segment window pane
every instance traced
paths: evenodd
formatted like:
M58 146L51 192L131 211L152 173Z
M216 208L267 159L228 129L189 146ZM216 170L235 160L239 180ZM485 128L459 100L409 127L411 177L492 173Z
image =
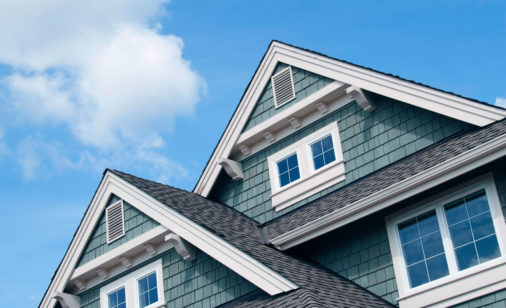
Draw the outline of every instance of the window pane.
M331 150L324 153L325 163L326 164L328 164L334 161L335 161L335 154L333 150Z
M295 167L299 167L298 166L297 156L295 154L287 158L288 162L288 168L291 169Z
M288 173L285 173L280 175L280 186L282 187L290 183L289 177Z
M121 308L125 307L125 290L126 289L122 288L108 295L108 302L109 308Z
M429 235L422 238L422 242L425 255L426 258L429 258L435 256L444 252L444 247L443 245L441 236L439 232L435 232L435 233Z
M322 147L320 142L317 142L313 144L312 143L311 147L313 155L314 156L321 154L323 152Z
M457 260L459 270L462 270L478 264L478 259L477 257L474 243L470 243L470 244L463 246L459 248L455 249L455 253Z
M290 170L290 182L292 182L300 178L299 170L296 166L296 168Z
M495 235L492 235L492 236L479 240L476 243L476 247L478 252L479 258L480 263L482 263L496 258L500 256L500 253L498 244L497 239Z
M321 140L323 151L328 151L328 150L333 148L333 145L331 136L328 136Z
M316 170L324 166L325 164L324 162L324 158L323 154L315 157L314 156L313 162L314 160L314 166L315 170Z
M299 173L297 156L298 155L294 154L283 160L282 160L277 163L278 167L280 183L280 188L300 178L300 173Z
M401 243L406 243L411 241L420 237L418 230L418 228L416 218L413 219L407 222L403 223L399 225L399 233L401 241Z
M485 237L495 233L494 227L493 224L491 217L490 212L486 212L484 213L476 216L470 219L470 222L472 227L474 238L477 240Z
M445 206L445 212L449 227L453 246L457 260L459 270L463 270L475 265L491 260L500 256L500 252L487 198L484 189L476 193L472 194L463 198L458 201Z
M482 191L477 194L472 195L468 197L466 197L466 203L469 215L471 217L487 211L489 211L489 207L485 192Z
M451 236L453 243L454 247L458 247L471 242L473 241L473 239L469 222L467 220L462 222L461 222L449 227Z
M452 225L463 220L467 218L467 214L465 206L464 200L460 200L458 201L450 204L446 206L446 215L447 221L449 225Z
M424 259L421 241L418 239L402 246L403 247L403 251L406 263L408 266L412 264L423 260Z
M428 212L411 219L403 223L399 224L399 234L402 246L403 255L410 282L411 288L445 276L449 274L443 243L435 210L432 210Z
M423 236L430 234L434 232L439 231L439 227L436 215L435 215L431 212L425 215L421 215L418 219L419 227L420 231L420 235Z
M157 290L156 288L149 290L149 297L150 303L154 303L158 301L158 295Z
M313 156L314 168L316 170L336 160L331 136L327 136L311 145L312 155Z
M278 171L280 175L281 174L287 172L288 168L287 160L285 160L287 159L283 160L277 163L278 167Z
M428 277L425 262L421 262L407 268L410 282L410 285L412 288L428 282Z
M449 274L449 272L446 259L444 254L441 254L435 257L434 257L427 260L427 267L429 275L431 281L445 276Z
M145 307L158 301L157 287L156 280L156 272L138 280L139 288L139 300L140 308ZM143 289L142 285L145 285L146 289Z

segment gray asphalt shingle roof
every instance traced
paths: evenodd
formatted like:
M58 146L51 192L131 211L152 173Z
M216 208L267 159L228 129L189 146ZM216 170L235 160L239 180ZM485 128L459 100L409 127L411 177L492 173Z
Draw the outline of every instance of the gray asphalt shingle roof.
M197 194L137 177L115 170L109 170L113 173L157 200L214 233L273 270L279 273L299 286L299 289L276 296L270 296L263 292L234 301L234 307L252 307L353 307L388 307L393 306L379 297L341 276L330 272L317 265L287 254L265 244L261 240L259 225L253 220L241 213L225 205L211 201Z
M351 183L306 205L266 223L263 228L267 237L271 239L302 226L346 206L362 199L376 192L393 185L441 163L448 161L457 156L502 135L506 134L506 119L491 124L482 128L474 128L444 140L415 153L397 162L387 166L357 181Z

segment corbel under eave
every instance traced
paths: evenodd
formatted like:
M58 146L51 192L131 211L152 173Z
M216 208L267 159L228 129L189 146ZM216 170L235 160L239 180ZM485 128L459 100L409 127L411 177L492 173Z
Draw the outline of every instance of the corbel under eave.
M165 236L165 241L166 241L173 245L177 253L186 261L192 261L194 260L196 256L194 247L176 234L175 233L171 233Z
M71 294L60 292L56 292L53 296L53 298L57 300L63 308L80 308L80 297Z
M351 86L346 89L346 91L347 95L351 98L355 100L364 111L368 112L372 112L375 110L375 106L373 103L366 95L361 89L355 86Z
M218 164L222 166L230 177L234 180L241 180L245 177L244 176L242 169L242 164L239 162L226 158L221 158L218 163Z

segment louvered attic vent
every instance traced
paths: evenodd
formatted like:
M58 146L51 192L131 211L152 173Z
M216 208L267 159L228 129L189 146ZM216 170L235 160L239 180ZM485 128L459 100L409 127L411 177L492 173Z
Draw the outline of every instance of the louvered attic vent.
M272 76L271 81L273 90L275 107L277 108L289 102L295 98L295 92L294 87L291 67L287 67L287 68Z
M110 243L120 238L125 234L124 225L124 221L123 202L119 201L106 208L106 223L107 243Z

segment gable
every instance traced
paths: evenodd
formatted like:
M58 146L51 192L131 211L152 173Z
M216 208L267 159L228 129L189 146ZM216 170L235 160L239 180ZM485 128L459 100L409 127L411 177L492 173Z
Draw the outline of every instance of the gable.
M265 223L270 221L342 187L358 180L382 168L465 129L472 126L468 124L421 108L416 107L379 95L373 95L372 99L377 107L373 113L365 112L358 104L353 101L285 138L242 160L244 179L240 181L234 181L224 171L220 174L214 187L209 195L210 198L230 206L261 223ZM271 181L267 158L280 150L286 148L325 126L337 122L344 158L345 180L340 182L299 201L280 211L276 211L272 204Z
M127 202L123 202L125 235L117 240L107 244L105 209L102 214L99 221L86 245L83 253L77 265L79 267L113 249L135 238L159 225L160 224L143 213ZM112 194L106 206L109 206L121 200L120 198Z
M192 247L196 247L218 261L223 265L258 287L271 296L299 288L298 286L245 252L203 226L194 222L170 207L164 204L119 176L119 172L112 172L107 170L80 225L41 302L41 307L54 307L57 298L64 296L75 299L74 295L94 287L104 281L121 273L127 269L143 263L151 257L173 248L182 257L186 260L193 259ZM129 241L77 267L77 265L107 205L112 194L116 196L159 224ZM187 206L185 200L180 200L178 206ZM181 191L173 189L173 193ZM155 182L148 182L151 186ZM170 198L170 194L163 196Z
M361 95L365 92L374 93L451 118L474 125L482 127L502 119L506 116L506 110L480 102L394 76L356 65L320 54L279 42L273 41L258 68L243 96L234 114L213 153L193 191L205 197L208 196L222 169L220 162L226 159L242 159L251 153L251 147L244 143L259 142L264 138L271 143L287 136L291 126L292 132L312 121L308 119L300 122L297 118L301 112L304 115L317 109L323 114L327 112L326 102L331 102L337 97L350 101L354 99L366 110L372 110L371 106L367 106L367 100L355 98L357 93ZM276 121L270 121L274 117L244 131L247 122L279 62L323 76L333 81L325 87L314 93L302 103L294 104L276 115ZM277 132L285 130L281 137L276 136ZM348 102L342 101L340 106ZM319 102L324 102L322 107Z
M277 108L275 106L272 85L272 81L269 80L255 106L243 130L243 132L248 130L253 127L260 124L271 117L295 104L331 83L332 80L314 73L292 66L292 71L295 94L295 99ZM273 75L288 67L288 65L283 63L278 63L272 74Z

